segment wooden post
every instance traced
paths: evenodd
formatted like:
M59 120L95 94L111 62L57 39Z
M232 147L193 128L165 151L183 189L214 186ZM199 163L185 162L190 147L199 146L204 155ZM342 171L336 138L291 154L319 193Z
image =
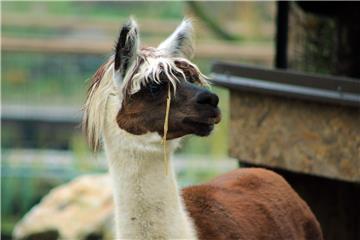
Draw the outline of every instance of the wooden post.
M360 40L360 28L358 23L360 8L360 2L294 2L290 5L289 14L289 68L305 72L319 73L323 73L341 76L360 77L360 50L359 46Z

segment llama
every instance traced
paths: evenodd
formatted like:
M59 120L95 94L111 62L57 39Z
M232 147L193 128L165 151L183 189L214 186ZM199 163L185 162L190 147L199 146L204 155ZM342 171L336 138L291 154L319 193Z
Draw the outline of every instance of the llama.
M221 115L218 106L218 97L207 89L208 82L196 65L189 60L193 56L192 33L192 23L185 19L174 32L156 48L140 48L138 25L131 18L121 29L112 57L96 71L92 79L84 109L83 125L89 143L95 151L103 145L108 160L109 170L112 180L115 205L115 226L117 238L124 239L274 239L323 239L319 224L308 206L291 188L282 177L268 170L254 168L235 170L208 183L179 190L171 160L171 156L179 144L179 138L189 134L206 136L210 134L215 124L220 122ZM164 151L162 144L166 111L166 104L169 90L171 97L167 134L168 148ZM170 159L167 167L168 171L164 171L164 156Z

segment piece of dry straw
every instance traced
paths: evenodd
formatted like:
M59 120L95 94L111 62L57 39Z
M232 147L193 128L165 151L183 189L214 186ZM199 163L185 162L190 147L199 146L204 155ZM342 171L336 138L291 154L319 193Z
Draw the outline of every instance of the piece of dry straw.
M163 139L162 140L164 154L164 158L165 174L166 176L168 173L168 160L167 145L167 141L166 141L168 129L168 124L170 107L171 97L171 93L170 84L168 84L168 94L166 104L166 109L164 125Z

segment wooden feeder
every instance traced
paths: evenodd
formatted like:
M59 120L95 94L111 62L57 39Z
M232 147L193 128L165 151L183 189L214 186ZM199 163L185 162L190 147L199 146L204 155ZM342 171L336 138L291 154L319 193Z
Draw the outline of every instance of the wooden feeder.
M360 231L360 94L360 79L305 74L282 70L272 70L220 62L213 64L212 73L213 83L230 89L230 156L239 160L241 166L264 167L272 169L283 175L296 190L308 203L318 218L324 231L325 239L358 239Z

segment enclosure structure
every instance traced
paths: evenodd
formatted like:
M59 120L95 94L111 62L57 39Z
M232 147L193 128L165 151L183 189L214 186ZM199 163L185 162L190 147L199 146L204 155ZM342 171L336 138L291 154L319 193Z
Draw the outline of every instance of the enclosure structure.
M273 169L285 177L296 190L308 203L318 218L324 231L325 239L358 239L360 235L360 220L359 216L360 200L360 81L355 79L303 74L281 70L269 70L220 62L213 65L213 83L230 89L230 155L238 160L242 166L258 166Z

